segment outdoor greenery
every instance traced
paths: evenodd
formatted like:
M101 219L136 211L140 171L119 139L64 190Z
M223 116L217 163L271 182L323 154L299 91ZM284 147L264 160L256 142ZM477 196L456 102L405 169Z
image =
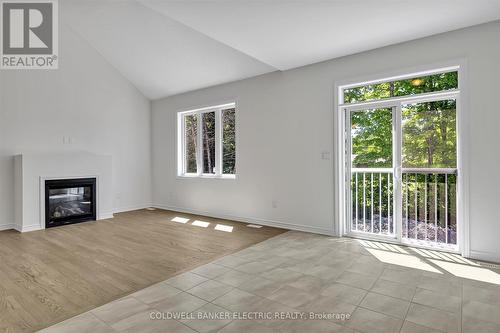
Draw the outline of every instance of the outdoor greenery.
M402 168L456 168L456 100L443 100L402 105ZM456 199L455 195L456 175L428 174L405 174L403 185L404 218L408 215L408 219L403 221L403 234L411 238L435 240L436 234L439 242L456 243ZM379 109L351 112L352 168L393 168L393 116L391 107ZM392 184L387 174L371 173L359 174L352 177L353 228L370 232L391 233L393 226L390 218L392 203ZM344 90L344 103L351 103L454 89L458 87L458 72L451 72L440 74L351 88ZM433 199L425 201L425 193Z
M456 100L444 100L442 101L428 102L404 105L402 109L402 135L403 143L402 147L403 159L403 167L408 168L422 167L427 168L456 168Z
M203 173L207 174L214 173L215 163L215 141L216 125L215 112L208 112L202 114L202 126L203 158Z
M458 72L450 72L426 76L407 79L396 81L386 82L368 85L350 88L344 90L344 103L352 103L365 101L376 100L393 97L405 96L425 93L439 91L444 91L458 88Z
M185 115L184 119L185 153L186 173L197 173L197 158L198 134L202 135L202 172L206 174L210 174L215 172L215 150L216 144L215 140L216 134L216 119L215 112L207 112L200 114ZM222 170L222 174L234 174L236 161L235 158L236 152L235 129L235 108L222 110ZM201 117L201 131L198 131L198 117Z
M404 105L402 109L403 135L403 167L445 167L452 168L456 167L456 102L451 100ZM391 109L380 109L355 112L351 116L351 122L353 167L392 167L392 114ZM377 84L347 89L344 92L344 99L346 103L400 96L452 89L458 87L458 80L457 71L424 77Z
M235 174L236 160L236 152L235 129L235 110L233 107L232 109L222 110L222 116L223 136L222 140L223 174Z
M370 110L355 112L351 112L351 127L352 149L352 165L357 168L368 167L392 167L393 152L392 151L392 109L378 109L376 110Z
M438 242L446 242L452 244L456 244L456 175L452 174L423 174L407 173L403 175L402 197L403 205L403 235L408 238L425 239L434 241L437 237ZM427 197L427 206L424 198Z
M192 115L185 116L185 138L186 146L185 150L186 166L186 173L197 173L196 151L197 143L197 121L198 117L197 113Z

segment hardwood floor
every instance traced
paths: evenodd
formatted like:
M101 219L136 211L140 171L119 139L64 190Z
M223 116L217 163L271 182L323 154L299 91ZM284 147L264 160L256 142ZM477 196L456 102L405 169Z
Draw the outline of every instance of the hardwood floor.
M31 332L48 326L124 296L175 275L280 234L287 230L268 227L257 229L247 227L242 223L161 210L139 210L131 212L116 214L114 219L78 224L21 234L15 231L0 231L0 332ZM232 232L218 231L213 228L218 224L234 227ZM196 220L210 222L206 228L190 224ZM171 221L175 217L189 218L188 223L179 223Z

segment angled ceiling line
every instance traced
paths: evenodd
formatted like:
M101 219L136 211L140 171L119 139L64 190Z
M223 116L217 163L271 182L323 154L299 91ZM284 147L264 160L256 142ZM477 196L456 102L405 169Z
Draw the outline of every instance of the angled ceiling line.
M238 52L253 59L278 71L282 71L285 70L274 65L262 60L255 56L241 50L220 40L209 35L200 30L193 27L183 22L176 19L169 15L147 5L140 0L132 0L135 2L145 8L156 13L157 14L163 17L165 17L181 25L214 41Z
M63 9L70 19L66 21L66 14L63 19L71 30L88 44L144 95L150 100L156 100L170 96L278 71L276 68L225 44L150 8L134 0L123 1L119 12L113 12L113 1L91 2L76 0L67 2L68 6ZM147 33L147 38L140 41L141 48L130 56L123 54L127 47L125 41L130 38L129 33L136 38L140 38L136 33ZM172 63L166 65L161 56L170 52L182 64L174 69ZM130 24L135 28L127 30L127 35L120 34L116 27L127 24L129 19L134 19L135 15L141 18ZM141 66L138 60L141 55L155 54L153 61L146 64L145 68L138 70ZM99 23L96 25L85 23L88 18L94 15L94 10L98 15L93 17ZM164 43L159 43L151 35L161 39L165 37ZM115 40L118 42L118 48L110 49ZM113 15L117 18L108 22L106 18ZM206 66L209 75L202 72ZM193 66L188 65L190 61L194 61ZM98 29L105 29L102 33ZM170 79L163 80L163 76ZM159 67L160 71L153 69ZM181 77L180 81L175 77Z
M129 84L146 99L150 102L154 100L154 99L139 88L134 82L124 75L122 71L117 67L94 46L88 39L75 29L63 19L64 20L60 20L60 25L65 27L72 34L83 41L87 47L91 48L101 59L103 61L108 65L124 80Z

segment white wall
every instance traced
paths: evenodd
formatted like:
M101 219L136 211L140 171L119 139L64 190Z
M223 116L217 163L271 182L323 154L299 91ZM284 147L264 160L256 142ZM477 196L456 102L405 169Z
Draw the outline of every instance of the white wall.
M500 198L500 174L498 168L500 161L500 108L494 99L499 96L500 62L500 21L397 45L283 72L267 74L259 77L179 95L153 102L153 202L157 206L241 219L283 224L299 229L331 233L334 223L334 146L334 82L363 76L447 61L451 59L467 58L468 104L464 106L470 117L470 194L471 248L473 257L500 261L500 227L498 205ZM237 100L237 148L238 178L234 180L196 179L176 179L176 154L175 137L176 111L214 104L230 100ZM323 151L331 152L332 160L320 159ZM273 209L272 200L277 200L277 207Z
M0 71L0 229L11 226L14 222L14 155L23 153L64 152L86 151L97 154L112 156L113 191L114 211L124 210L147 206L151 203L151 156L150 145L151 141L150 102L81 38L68 28L66 24L60 24L60 34L59 70ZM72 144L63 144L63 136L72 138Z

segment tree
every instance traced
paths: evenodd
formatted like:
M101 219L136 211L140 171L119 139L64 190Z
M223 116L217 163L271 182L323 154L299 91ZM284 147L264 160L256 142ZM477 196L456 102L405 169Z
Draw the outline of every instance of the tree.
M402 110L403 132L403 167L456 167L456 102L452 100L404 105ZM392 158L392 116L389 109L379 109L352 113L351 119L352 129L353 165L360 167L390 167ZM450 72L430 76L376 84L346 89L344 93L344 102L349 103L380 99L453 89L458 87L458 72Z
M222 141L223 167L223 174L235 174L236 161L235 156L236 152L235 129L235 110L233 107L232 109L222 110L222 125L223 127L222 132L223 136Z
M185 117L185 123L186 133L185 131L186 139L186 173L196 173L197 171L196 150L197 152L197 121L198 117L195 113L194 115L189 115Z

